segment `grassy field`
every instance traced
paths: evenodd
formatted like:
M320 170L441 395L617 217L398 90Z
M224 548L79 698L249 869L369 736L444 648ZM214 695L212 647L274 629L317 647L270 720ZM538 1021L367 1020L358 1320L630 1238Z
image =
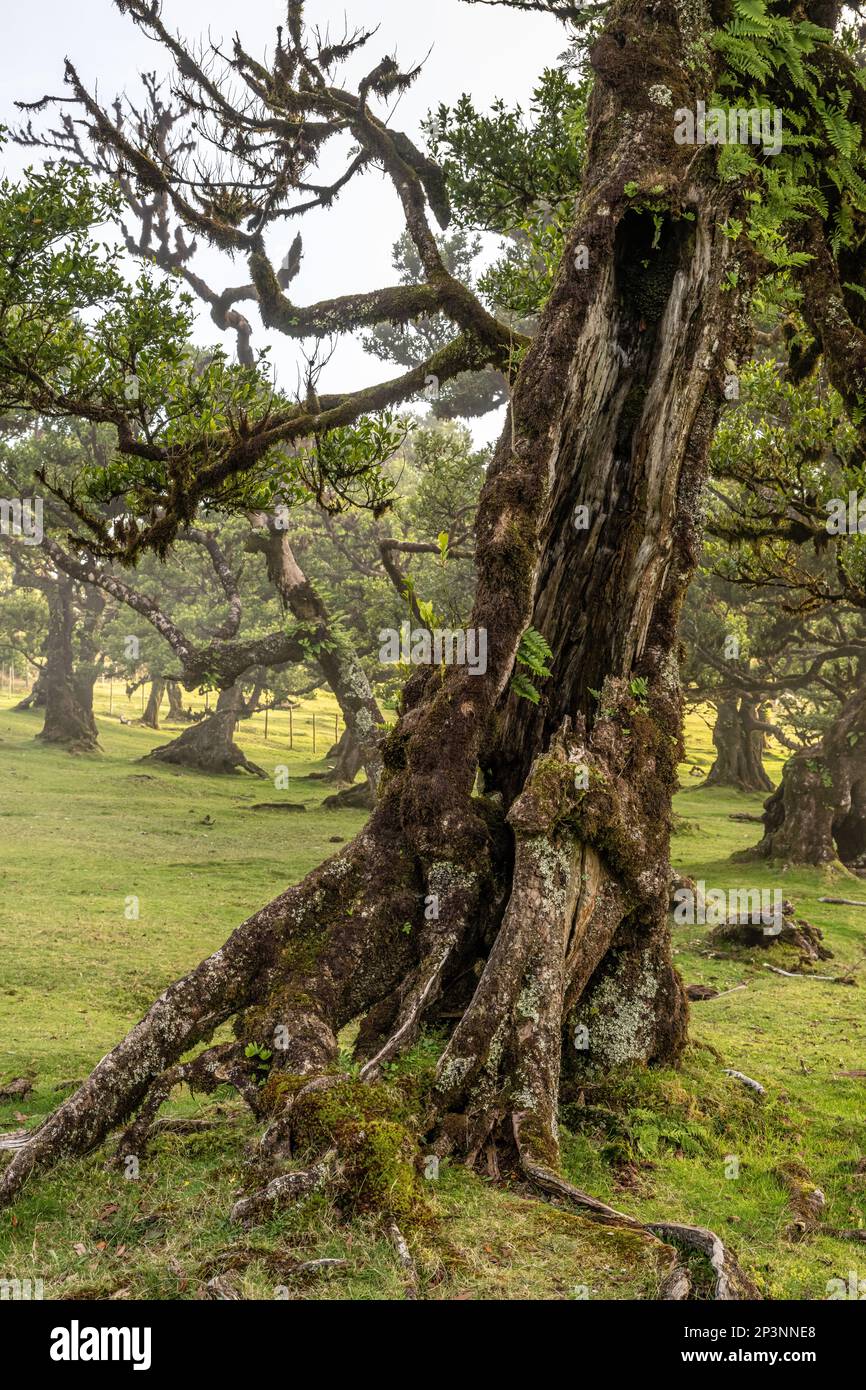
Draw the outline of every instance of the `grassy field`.
M169 736L118 722L137 713L114 688L109 719L106 688L99 691L101 755L77 759L34 743L41 716L10 712L10 698L0 697L0 1084L25 1075L35 1088L24 1101L0 1102L0 1130L32 1126L105 1053L165 985L218 945L241 919L335 850L362 825L362 814L320 810L327 788L307 775L322 765L303 736L314 711L323 730L317 756L332 742L334 702L322 693L295 715L295 750L289 753L286 713L272 714L267 744L262 715L242 726L238 741L267 771L288 764L292 782L285 792L245 777L209 778L136 761ZM796 957L785 947L721 952L708 941L709 927L675 927L677 962L686 980L733 992L692 1006L691 1045L679 1071L648 1071L585 1091L583 1104L566 1108L562 1148L570 1175L580 1186L636 1215L674 1218L712 1226L728 1239L766 1297L823 1299L831 1278L866 1277L863 1246L803 1230L797 1193L818 1186L827 1198L821 1221L836 1228L866 1225L866 1075L866 1038L866 1014L861 987L774 975L765 962L791 969ZM13 1211L0 1213L0 1278L42 1278L46 1298L197 1298L216 1275L243 1298L390 1298L404 1291L392 1248L363 1217L345 1221L319 1196L242 1235L226 1219L255 1129L230 1095L218 1102L223 1125L193 1136L163 1135L135 1183L104 1169L104 1154L80 1161L30 1185ZM432 1191L438 1219L412 1237L425 1298L652 1298L666 1266L663 1248L632 1235L605 1229L444 1163ZM781 887L800 915L822 928L835 957L819 973L840 974L865 959L866 912L819 903L830 881L824 874L730 863L731 852L754 843L759 826L730 820L731 813L760 809L760 797L698 789L685 766L673 855L679 868L713 887ZM689 723L690 765L706 768L711 757L708 726L696 716ZM330 1257L347 1262L313 1278L291 1273L294 1262ZM182 1096L165 1113L214 1114L214 1102ZM306 807L298 813L254 812L253 802L283 798ZM725 1066L744 1072L767 1088L762 1099L725 1074ZM866 887L847 877L840 895L866 898Z

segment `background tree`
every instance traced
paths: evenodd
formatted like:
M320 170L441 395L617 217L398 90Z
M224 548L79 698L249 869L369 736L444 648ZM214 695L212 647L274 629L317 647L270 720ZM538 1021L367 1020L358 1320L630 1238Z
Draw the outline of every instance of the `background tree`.
M802 366L796 335L790 332L792 365L783 375L775 355L755 364L743 377L743 397L717 435L710 529L719 542L712 559L717 574L734 578L767 613L769 651L777 647L789 674L768 681L752 689L763 693L809 691L813 705L813 738L785 764L782 783L766 805L764 838L755 853L792 862L823 863L838 859L856 866L866 849L866 823L863 819L861 730L864 704L863 673L864 552L860 532L848 530L849 499L863 486L863 447L840 398L821 371L811 373ZM841 530L834 520L844 502L845 519Z
M20 711L44 706L44 694L40 687L40 679L44 663L44 646L47 635L47 607L42 594L35 590L21 586L15 579L13 558L0 551L0 653L13 671L16 678L27 678L36 673L31 689L13 709Z

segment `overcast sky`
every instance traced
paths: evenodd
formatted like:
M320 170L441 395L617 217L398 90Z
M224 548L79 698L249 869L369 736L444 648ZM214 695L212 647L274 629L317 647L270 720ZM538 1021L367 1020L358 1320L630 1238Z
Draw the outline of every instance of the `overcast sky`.
M421 119L438 102L452 103L466 91L484 108L497 96L526 105L538 75L564 47L563 29L549 17L451 0L343 0L308 0L307 21L341 32L346 18L352 28L380 26L367 48L364 68L394 53L404 69L427 57L424 73L402 98L393 124L418 138ZM0 120L9 125L18 119L12 103L62 91L63 58L70 56L86 85L108 102L121 88L135 92L140 70L168 70L161 52L109 0L27 0L13 5L6 0L2 7L0 61ZM292 296L300 303L393 282L390 248L402 229L401 215L389 185L375 172L351 183L331 212L312 214L302 224L305 254L301 274L293 283ZM167 25L188 35L230 39L237 30L247 50L257 57L273 45L275 26L284 17L284 0L164 0L163 15ZM325 390L353 387L390 374L388 367L365 356L358 344L344 339L321 381ZM238 272L224 256L206 250L198 266L217 288L239 281ZM295 352L274 334L272 356L284 385L295 388ZM5 147L6 172L17 173L32 153ZM204 315L198 332L203 341L214 341L214 326ZM284 247L270 243L271 252L280 260L294 232L294 224ZM487 439L496 430L491 419L476 434ZM260 329L253 340L261 346L266 339Z

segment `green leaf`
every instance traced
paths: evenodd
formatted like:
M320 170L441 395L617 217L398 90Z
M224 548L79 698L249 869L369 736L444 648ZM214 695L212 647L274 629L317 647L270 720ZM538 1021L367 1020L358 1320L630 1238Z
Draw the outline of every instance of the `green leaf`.
M540 701L540 693L534 685L526 677L519 673L513 676L510 684L510 688L517 698L522 698L528 700L535 705L538 705Z

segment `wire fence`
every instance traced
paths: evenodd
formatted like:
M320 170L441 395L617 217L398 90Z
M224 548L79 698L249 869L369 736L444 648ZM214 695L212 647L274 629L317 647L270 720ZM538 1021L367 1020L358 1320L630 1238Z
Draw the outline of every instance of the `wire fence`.
M264 741L292 752L323 756L339 741L346 725L338 712L326 710L314 713L299 707L273 706L265 704L241 724ZM146 707L150 684L145 682L129 696L125 679L104 675L98 678L94 692L94 708L97 715L134 720L140 717ZM37 675L23 677L11 666L0 668L0 692L9 698L23 698L32 688ZM183 704L200 718L215 710L216 696L209 692L193 698L185 690L182 694ZM185 721L172 719L164 695L158 718L162 727L180 727Z

